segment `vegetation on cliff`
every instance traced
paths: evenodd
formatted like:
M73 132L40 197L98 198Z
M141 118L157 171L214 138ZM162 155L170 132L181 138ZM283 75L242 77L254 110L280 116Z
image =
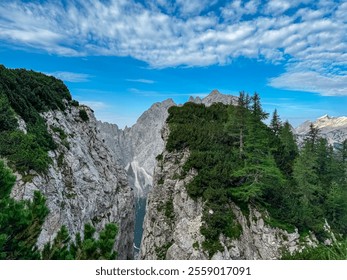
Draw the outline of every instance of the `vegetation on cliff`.
M63 226L51 244L46 244L43 250L39 250L36 245L43 224L49 212L45 197L39 192L34 192L32 200L25 200L17 201L10 196L16 178L13 174L12 170L22 173L24 178L33 176L32 170L43 174L51 162L48 151L56 149L57 145L49 133L44 119L41 114L49 110L64 110L69 106L79 106L78 102L71 100L71 95L63 82L53 77L32 71L21 69L7 69L0 64L0 259L115 259L117 254L114 250L115 239L118 231L116 224L107 224L96 239L95 228L87 223L84 229L83 238L78 233L73 241L65 226ZM62 141L67 137L63 130L54 126L50 129L59 134ZM80 109L80 118L84 121L88 121L89 117L84 109ZM18 126L23 119L22 128Z
M311 230L321 241L328 236L323 227L326 218L334 231L343 235L347 234L347 214L346 141L338 151L329 146L326 140L318 137L317 130L312 127L300 150L288 122L282 123L276 110L268 127L263 121L269 116L262 109L259 95L255 93L252 97L241 91L237 106L218 103L208 107L201 104L187 103L181 107L170 107L168 121L170 134L166 147L168 151L181 150L188 147L191 155L183 167L183 176L192 168L198 171L198 175L186 186L188 194L194 199L203 197L205 208L201 233L206 237L202 247L211 255L222 249L219 240L220 233L232 238L239 236L240 231L229 207L231 201L235 202L246 211L249 204L268 211L271 217L268 222L288 230L298 228L301 234L306 234Z
M69 102L73 103L71 96L67 88L62 81L50 76L35 72L22 69L7 69L0 64L0 156L7 158L11 167L16 170L22 173L28 172L32 170L39 172L45 171L51 161L48 155L48 151L56 149L56 145L52 137L48 132L47 127L43 118L40 114L49 110L64 110ZM25 122L27 134L18 128L18 124L19 118Z

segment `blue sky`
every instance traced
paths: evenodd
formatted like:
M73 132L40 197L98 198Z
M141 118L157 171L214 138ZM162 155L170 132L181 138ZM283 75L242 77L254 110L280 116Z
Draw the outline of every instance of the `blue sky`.
M172 98L178 103L184 103L190 95L203 97L215 88L223 93L236 94L240 91L259 92L265 109L270 112L277 108L282 119L287 119L295 126L307 119L314 119L325 114L336 116L347 115L347 1L326 0L267 0L224 1L212 0L150 0L146 1L124 0L59 0L51 1L37 0L31 1L1 0L0 5L0 63L10 68L26 68L53 75L65 81L75 99L92 107L98 119L117 124L121 127L132 125L144 110L148 109L152 103Z

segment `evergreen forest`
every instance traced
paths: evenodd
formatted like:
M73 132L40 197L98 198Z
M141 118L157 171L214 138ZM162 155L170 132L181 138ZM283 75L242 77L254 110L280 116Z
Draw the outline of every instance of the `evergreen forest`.
M276 110L272 115L269 126L263 122L270 116L262 108L259 94L250 95L241 91L237 105L214 104L209 107L189 102L181 107L170 107L168 121L170 133L166 147L168 151L178 151L188 148L191 155L183 167L182 178L192 169L198 170L198 174L186 187L188 193L193 199L202 198L205 203L205 209L201 231L205 238L203 249L209 252L210 256L222 249L219 239L220 234L236 239L243 231L234 218L229 203L234 202L248 215L250 205L268 214L267 224L293 232L296 227L302 237L312 232L321 243L331 235L324 227L327 220L333 234L339 238L336 247L323 245L294 256L283 256L287 258L327 258L332 255L334 259L346 259L347 209L347 140L335 149L319 136L318 130L312 126L306 137L299 147L290 124L282 121ZM336 254L327 254L333 249ZM212 208L214 215L208 214Z

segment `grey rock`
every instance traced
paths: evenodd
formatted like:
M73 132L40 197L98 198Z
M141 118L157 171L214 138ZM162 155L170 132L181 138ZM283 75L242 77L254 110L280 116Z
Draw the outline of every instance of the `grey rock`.
M161 138L160 131L166 121L168 114L168 109L172 106L176 105L172 99L167 100L153 104L149 110L145 111L131 128L120 129L115 125L99 122L97 124L98 129L106 145L112 149L125 169L127 173L130 186L134 189L136 197L145 197L152 185L153 176L153 172L156 160L156 156L161 153L164 147L164 143Z
M79 116L79 107L69 107L65 112L59 111L50 111L43 114L54 140L58 144L58 148L54 151L49 152L52 162L46 174L37 174L31 171L32 181L26 182L18 173L16 183L12 191L12 196L17 199L31 199L35 190L41 191L46 198L48 207L50 212L43 225L42 231L38 240L38 245L41 249L46 242L52 241L63 224L73 237L77 232L83 233L85 223L92 223L96 228L98 233L108 223L112 222L117 223L119 230L115 246L120 259L128 259L133 257L134 205L134 196L128 184L126 174L122 166L117 160L117 153L111 150L103 140L97 129L97 122L91 110L87 107L81 106L88 113L89 121L83 122ZM63 130L67 137L63 139L50 128L54 126Z
M213 90L209 95L202 99L201 103L208 107L215 103L222 103L226 105L231 104L236 105L237 103L238 97L232 95L222 94L217 90Z
M327 115L324 115L313 122L307 121L302 124L295 129L295 131L298 137L299 143L303 143L302 142L309 131L311 123L315 127L319 129L319 135L327 139L329 144L334 145L342 143L343 141L347 139L347 117L331 117Z
M18 125L18 129L24 133L25 134L27 134L27 129L25 121L18 115L15 117L17 117Z
M189 149L182 152L169 152L164 150L162 157L158 162L154 172L153 187L148 195L147 210L143 226L143 236L140 251L140 259L180 259L198 260L209 259L208 253L201 248L205 238L200 232L204 207L202 199L195 201L188 196L185 186L198 174L195 170L190 170L185 176L181 176L183 166L189 156ZM308 246L315 246L318 242L312 235L304 242L300 241L298 231L291 233L278 228L273 228L264 222L267 213L261 213L253 207L249 206L249 213L247 217L234 203L230 203L230 208L242 228L242 232L239 238L233 239L220 235L220 240L223 250L214 254L211 258L215 260L242 259L279 259L283 251L294 252L299 251ZM163 141L167 140L169 133L168 125L164 125L162 133ZM209 211L212 216L213 211Z

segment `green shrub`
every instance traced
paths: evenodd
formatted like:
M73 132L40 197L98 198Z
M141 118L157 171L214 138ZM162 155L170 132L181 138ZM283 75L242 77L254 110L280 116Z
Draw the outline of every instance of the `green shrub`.
M347 239L340 241L336 242L332 245L328 245L320 244L314 248L306 248L301 252L297 252L293 254L287 253L283 254L282 259L291 260L347 260Z
M159 161L163 160L163 154L159 154L156 156L156 160Z
M169 248L172 246L173 242L169 242L161 246L156 248L155 250L157 257L158 260L165 260L166 258L166 254Z
M73 100L70 102L71 106L78 107L79 106L79 102L75 100Z
M85 109L80 109L79 114L80 118L84 121L88 121L89 119L89 117Z

